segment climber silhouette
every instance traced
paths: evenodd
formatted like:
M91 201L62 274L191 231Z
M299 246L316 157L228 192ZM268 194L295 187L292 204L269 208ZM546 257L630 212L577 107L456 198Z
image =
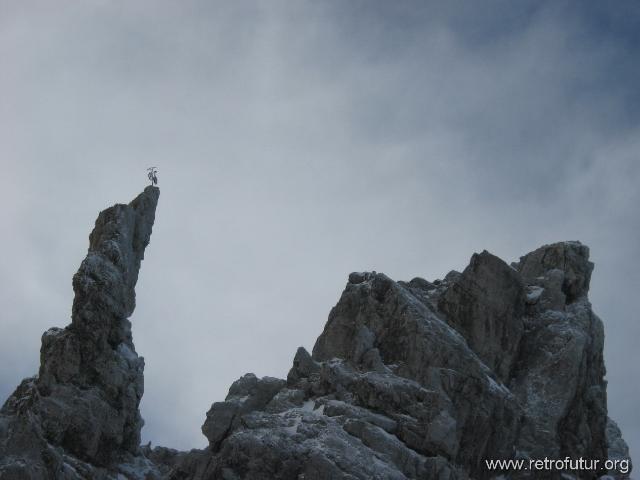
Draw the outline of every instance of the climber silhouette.
M157 174L157 168L155 167L151 167L147 169L148 171L148 177L151 182L152 185L156 185L158 183Z

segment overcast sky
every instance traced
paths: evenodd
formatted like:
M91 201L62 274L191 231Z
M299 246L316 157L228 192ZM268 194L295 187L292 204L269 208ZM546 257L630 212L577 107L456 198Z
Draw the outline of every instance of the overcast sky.
M640 450L638 317L640 206L640 5L636 2L512 2L232 1L152 1L104 0L40 2L0 0L0 223L3 232L0 265L0 399L9 395L22 378L37 372L42 331L69 323L72 298L71 278L85 254L96 213L115 202L128 202L146 186L146 167L158 166L161 195L154 230L138 282L138 307L131 319L138 353L146 358L143 440L182 449L205 446L200 427L212 402L223 399L231 382L246 372L285 377L298 345L311 349L352 270L378 270L396 279L441 278L451 269L463 270L472 253L486 249L510 262L544 243L577 239L590 246L595 267L590 297L604 324L610 415L618 421L636 459Z

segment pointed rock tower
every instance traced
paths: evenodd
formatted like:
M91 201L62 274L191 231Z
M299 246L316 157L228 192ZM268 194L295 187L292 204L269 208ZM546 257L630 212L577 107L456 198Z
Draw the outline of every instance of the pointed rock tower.
M144 460L140 455L140 433L143 422L138 408L144 389L143 375L144 359L137 355L132 339L130 317L135 307L135 288L142 259L150 239L159 193L158 187L149 186L128 205L116 204L100 213L90 237L88 254L73 278L74 298L71 324L64 328L51 328L42 335L40 374L24 380L0 410L0 436L4 441L0 443L0 479L38 479L115 478L118 465L135 464L138 470L145 471Z

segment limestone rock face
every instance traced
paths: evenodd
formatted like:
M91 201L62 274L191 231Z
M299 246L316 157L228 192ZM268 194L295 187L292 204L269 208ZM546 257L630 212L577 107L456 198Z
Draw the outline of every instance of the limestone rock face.
M472 256L469 267L432 282L419 278L404 283L375 272L353 272L311 353L300 346L286 380L247 374L232 384L225 401L213 403L201 428L209 447L184 453L164 447L139 446L142 421L138 408L143 392L143 359L135 352L129 319L135 307L135 289L140 265L150 238L159 191L151 186L128 205L116 205L100 213L90 237L89 252L72 281L75 295L70 326L48 330L43 334L39 375L24 380L0 410L0 480L160 480L280 480L429 479L439 480L628 478L628 472L604 468L604 459L628 460L628 448L617 425L607 415L602 322L593 312L587 296L592 269L588 248L578 242L563 242L538 248L510 266L486 251ZM565 459L599 459L601 468L581 471L489 470L486 460Z
M0 479L45 479L115 478L118 469L132 479L142 471L152 475L156 468L140 455L140 431L143 424L138 408L143 392L143 358L137 355L132 339L129 318L135 307L135 287L144 251L149 242L159 194L158 187L149 187L128 205L116 205L101 212L90 236L89 251L73 279L74 298L71 324L65 328L51 328L42 335L40 371L36 377L24 380L0 410Z
M514 265L525 280L533 284L552 273L560 278L560 289L566 299L566 303L571 303L580 298L587 295L594 265L589 260L589 248L579 242L563 242L544 246L520 258L519 262Z
M521 258L520 262L514 265L521 273L527 285L527 314L518 367L509 386L517 396L526 413L523 419L518 444L518 450L537 458L545 455L555 458L568 456L572 458L607 458L606 427L607 421L605 369L603 358L604 332L602 322L592 311L586 294L593 265L588 259L588 248L576 242L568 242L543 247Z
M474 254L469 265L460 276L455 279L440 298L438 304L439 310L444 313L445 320L466 338L470 347L474 350L487 366L491 368L502 381L507 381L517 353L524 328L524 285L520 275L500 259L485 251L480 254Z
M564 242L539 248L511 266L487 252L474 255L463 273L451 272L444 280L396 282L381 273L353 273L311 353L299 347L285 382L249 374L234 383L225 401L213 405L202 428L210 447L171 460L170 479L404 479L573 478L594 479L604 475L625 478L623 473L601 469L579 471L489 471L486 459L584 458L588 459L625 458L629 454L618 427L607 417L602 322L592 311L587 296L592 267L587 247L577 242Z

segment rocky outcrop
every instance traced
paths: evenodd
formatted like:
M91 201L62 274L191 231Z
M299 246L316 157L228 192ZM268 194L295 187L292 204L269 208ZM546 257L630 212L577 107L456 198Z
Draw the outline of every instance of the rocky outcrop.
M128 205L116 205L100 213L90 237L89 251L73 280L75 295L70 326L50 329L43 335L39 375L24 380L0 409L0 479L114 479L233 480L434 479L438 480L628 478L628 471L607 467L604 460L628 461L628 448L617 425L607 415L602 323L592 310L587 296L592 269L587 247L575 241L542 246L510 266L487 251L474 255L464 272L451 272L442 280L397 282L378 272L352 273L311 353L301 347L297 351L286 380L247 374L233 383L225 400L211 405L201 430L208 440L207 449L182 452L162 447L140 446L141 417L138 408L143 392L143 359L135 352L129 319L135 307L135 284L154 220L159 190L151 186ZM534 470L528 461L563 458L600 460L598 468ZM489 468L489 460L523 461L524 468Z
M597 478L608 473L623 479L624 473L604 469L606 457L624 459L629 453L617 427L607 418L602 321L592 312L587 295L592 266L588 259L588 248L575 241L543 246L511 266L489 253L475 254L463 273L451 272L444 280L397 282L380 273L353 273L311 354L299 348L286 381L247 375L233 384L225 401L213 404L202 430L210 442L206 450L191 452L172 465L169 479L388 479ZM558 459L567 457L601 460L598 469L566 470L489 469L485 460L506 459L527 462L531 459Z
M607 421L605 370L603 358L604 335L602 322L592 311L587 298L587 291L593 264L588 261L588 248L576 242L566 242L543 247L523 257L514 266L521 274L527 285L527 318L517 368L510 385L511 390L516 394L525 411L517 446L519 450L533 457L605 459L607 454L605 430Z
M116 205L101 212L91 234L88 254L73 278L74 298L71 324L65 328L51 328L43 334L40 369L37 376L24 380L0 410L0 479L61 479L116 478L119 473L129 478L145 478L157 469L140 454L140 431L143 424L138 408L143 392L143 358L137 355L132 339L129 318L135 307L135 287L141 262L151 234L159 192L157 187L149 187L128 205Z
M444 320L462 334L468 342L469 346L496 375L502 381L508 381L517 354L524 328L524 283L520 275L499 258L484 251L480 254L474 254L468 267L455 279L438 300L438 308L444 315Z

